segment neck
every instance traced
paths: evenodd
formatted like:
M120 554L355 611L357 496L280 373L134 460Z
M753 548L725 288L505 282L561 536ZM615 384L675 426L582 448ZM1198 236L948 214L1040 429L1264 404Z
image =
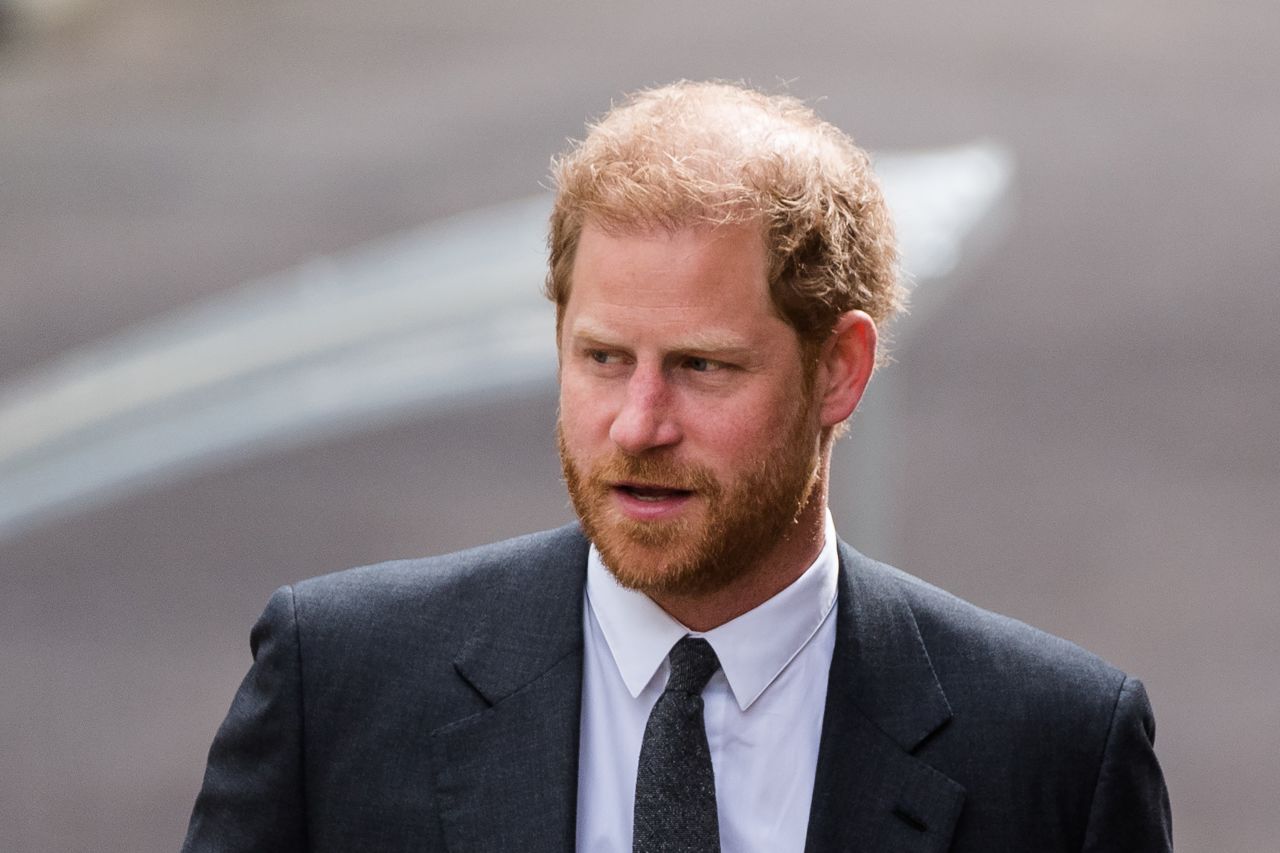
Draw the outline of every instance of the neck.
M753 609L773 597L799 578L818 556L824 545L827 492L825 475L816 485L810 498L798 516L789 533L728 584L713 591L687 594L650 593L650 598L671 616L692 630L702 632L709 631Z

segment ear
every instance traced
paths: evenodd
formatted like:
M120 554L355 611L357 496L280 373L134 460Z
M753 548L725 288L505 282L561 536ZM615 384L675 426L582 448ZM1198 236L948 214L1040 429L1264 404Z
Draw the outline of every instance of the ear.
M819 415L823 428L834 427L847 419L854 411L862 397L874 368L878 335L874 321L864 311L854 310L841 315L820 354L815 390L820 396Z

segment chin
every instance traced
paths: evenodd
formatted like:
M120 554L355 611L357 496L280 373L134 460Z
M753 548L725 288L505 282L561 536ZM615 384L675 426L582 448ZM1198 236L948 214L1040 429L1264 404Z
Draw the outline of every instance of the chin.
M711 537L694 535L691 542L688 523L676 522L660 524L631 522L606 530L586 530L599 550L605 565L621 586L651 595L698 595L711 593L725 587L740 575L742 567L734 560L724 558L724 548Z

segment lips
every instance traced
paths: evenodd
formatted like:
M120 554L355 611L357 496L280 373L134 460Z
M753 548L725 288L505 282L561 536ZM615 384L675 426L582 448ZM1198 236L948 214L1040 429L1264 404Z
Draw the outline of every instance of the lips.
M643 502L657 502L687 497L693 494L691 490L655 485L632 483L616 483L614 488L630 497Z
M696 495L696 491L649 483L625 481L612 484L611 491L614 497L616 507L626 516L638 522L655 522L673 520L683 514L685 508Z

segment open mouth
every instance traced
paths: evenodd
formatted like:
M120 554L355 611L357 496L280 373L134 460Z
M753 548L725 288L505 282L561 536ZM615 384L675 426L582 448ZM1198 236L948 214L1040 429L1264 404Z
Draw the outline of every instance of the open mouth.
M649 485L629 483L621 483L614 486L617 490L639 501L646 502L658 502L692 496L693 492L688 490Z

